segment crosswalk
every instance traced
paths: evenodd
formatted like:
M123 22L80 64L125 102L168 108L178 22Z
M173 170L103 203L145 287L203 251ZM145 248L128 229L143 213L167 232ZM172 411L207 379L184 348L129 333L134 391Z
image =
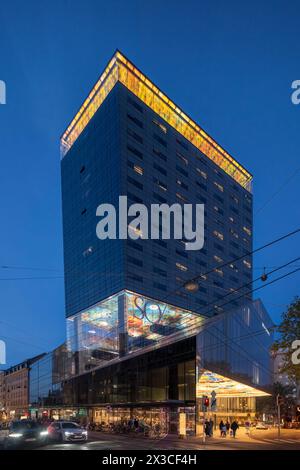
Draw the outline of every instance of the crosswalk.
M294 444L298 444L300 447L300 439L289 439L285 438L281 439L278 440L277 438L273 439L269 438L263 438L259 439L256 440L259 440L261 442L271 443L272 444L276 443L279 444L283 443Z

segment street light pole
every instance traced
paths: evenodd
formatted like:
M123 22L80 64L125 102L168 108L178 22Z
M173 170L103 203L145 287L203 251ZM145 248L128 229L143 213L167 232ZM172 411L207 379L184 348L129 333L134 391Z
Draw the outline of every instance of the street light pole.
M278 440L280 440L280 422L281 418L280 413L281 415L280 410L280 403L281 405L280 400L281 402L280 398L281 398L279 394L278 394L276 399L277 405L277 411L278 427Z

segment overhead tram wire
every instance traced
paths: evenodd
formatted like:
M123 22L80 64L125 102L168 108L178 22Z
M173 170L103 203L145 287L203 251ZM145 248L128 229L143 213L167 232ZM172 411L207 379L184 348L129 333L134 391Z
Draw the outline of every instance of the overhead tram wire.
M243 259L248 256L250 256L281 241L300 232L300 228L297 229L282 236L257 248L238 257L230 260L224 263L217 265L213 268L205 272L195 276L185 281L175 292L179 289L184 287L189 282L197 282L202 276L206 276L212 273L217 269L221 269ZM174 292L174 291L167 294L166 298Z
M200 327L211 326L217 329L220 333L224 335L224 332L218 329L215 324L218 320L218 316L213 316L215 317L210 317L200 325L198 326ZM268 285L278 281L288 276L293 274L298 271L300 271L300 268L293 271L271 281L253 290L252 292L267 287ZM228 337L228 335L226 335L227 342L228 341L230 341L234 343L233 339ZM102 340L111 335L109 333L101 337ZM219 338L214 334L210 331L209 330L209 334L213 335L215 337L219 340L221 338ZM202 317L202 315L198 313L194 312L190 312L201 317ZM185 321L191 321L194 319L189 319ZM241 295L240 298L244 297L246 295ZM238 344L237 346L241 349L241 346ZM125 322L123 322L123 327L125 324ZM224 344L225 344L224 340L222 340ZM246 350L244 353L247 354ZM122 327L122 324L119 326Z
M215 308L208 311L209 312L202 313L191 311L190 309L186 308L183 310L187 310L188 314L192 313L191 314L200 316L201 318L211 312L214 312ZM269 275L274 272L279 270L294 262L294 260L291 261L283 265L268 273L267 274ZM252 289L238 297L239 300L239 298L245 297L249 295L257 289ZM213 306L221 307L221 305L216 305L216 302L212 302L205 306L207 307L210 305L215 305ZM246 288L244 287L250 284L248 283L241 286L235 291L238 291L244 288ZM234 302L232 301L237 300L236 298L231 300L227 302L225 303L228 304ZM226 294L217 300L219 301L228 296ZM261 288L266 287L270 283L267 283L260 287ZM216 319L216 315L215 317L209 317L209 321L212 318ZM259 277L257 280L252 281L252 284L253 283L260 279ZM192 319L188 319L185 321L192 321ZM288 273L287 275L294 273L294 270L292 273ZM165 301L158 301L163 303ZM295 272L299 270L300 268L296 270L295 271ZM120 325L121 327L125 325ZM173 304L170 306L174 306ZM176 307L179 308L181 307Z
M293 271L271 281L270 282L263 285L258 288L255 289L251 292L267 287L267 286L276 282L298 271L300 271L300 268ZM207 319L207 322L202 323L201 326L206 326L207 323L211 323L212 321L216 322L216 317L212 317ZM215 335L211 332L208 333L212 335L215 337L219 340L220 340L225 344L226 344L223 339L221 339ZM15 340L14 338L10 338L6 336L6 337L15 341L20 342L24 344L30 344L20 340ZM237 339L229 338L227 334L227 340L229 340L235 343ZM100 339L104 339L110 335L109 333L105 335ZM217 330L220 331L223 335L225 334L221 330ZM200 314L195 313L193 314L200 316ZM249 337L253 334L249 333ZM38 346L39 350L40 349L42 347ZM243 297L245 295L243 295L239 297ZM240 349L240 345L236 345L239 347ZM215 328L215 325L211 325L214 326ZM230 346L229 347L232 349Z
M250 256L283 240L300 232L300 227L288 233L261 246L238 257L230 260L222 264L217 265L213 268L206 272L198 274L187 280L183 283L181 287L184 287L185 283L197 280L203 276L205 276L214 272L215 272L215 269L220 269L243 259L248 256ZM42 279L40 276L35 278L11 278L7 279L5 278L2 280L35 279ZM10 268L13 269L17 268L12 266L3 265L0 267L6 269ZM166 298L174 292L174 290L168 294ZM40 269L38 268L26 268L29 269ZM102 273L107 276L109 273ZM181 288L179 287L177 288L175 292ZM99 271L95 271L95 273L99 273ZM60 277L52 277L56 279ZM65 276L61 276L62 279ZM71 273L67 273L71 275ZM49 269L45 268L47 270ZM1 277L0 280L1 282Z
M211 270L206 272L207 273L201 273L197 278L201 277L201 276L209 274L215 271L216 268L224 267L225 266L235 262L243 258L270 246L283 240L300 232L300 228L290 232L285 235L274 240L242 256L225 263L222 265L217 266ZM167 298L170 294L174 292L176 293L176 292L183 286L179 287L174 291L168 294L169 295L164 298ZM275 281L270 282L272 283L268 283L260 288L267 287L267 285L271 284ZM248 295L254 291L250 291L246 293ZM186 280L183 285L184 286L188 280ZM298 271L299 270L295 270L292 274ZM164 299L160 301L164 303ZM245 295L240 296L244 298ZM194 312L193 313L197 315L197 314L198 313ZM191 279L195 279L195 275L194 277ZM279 277L278 280L280 279Z

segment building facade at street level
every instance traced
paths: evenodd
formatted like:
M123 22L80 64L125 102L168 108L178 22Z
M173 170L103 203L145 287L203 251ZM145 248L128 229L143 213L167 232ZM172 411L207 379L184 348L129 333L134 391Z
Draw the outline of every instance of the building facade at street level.
M255 417L255 398L267 394L272 381L273 368L269 351L272 340L272 322L260 301L253 300L251 292L252 268L252 211L251 174L175 104L126 58L118 50L61 138L62 159L61 165L67 337L66 344L38 360L30 369L30 412L32 416L70 417L97 422L105 425L135 418L150 424L159 422L165 431L196 434L201 426L203 397L216 393L216 402L207 411L215 421L236 417L241 421ZM120 195L127 196L128 204L143 204L149 209L152 204L204 204L204 247L197 251L186 251L186 239L144 239L140 227L135 228L136 240L122 238L99 240L96 233L98 205L106 203L113 204L118 213ZM196 287L189 291L187 281L198 275Z
M28 416L29 406L29 373L31 366L43 356L42 354L26 360L5 370L0 372L0 396L1 418L5 420Z
M222 419L237 419L242 423L248 419L255 420L256 397L265 396L272 379L271 361L268 349L273 340L269 329L272 324L260 301L250 302L237 310L218 315L208 324L207 319L173 306L127 292L122 292L101 303L94 308L92 317L87 317L80 326L83 330L91 329L98 331L104 315L107 320L116 317L122 303L127 304L128 349L124 350L124 340L119 328L113 329L105 342L96 337L89 344L83 335L81 346L61 345L59 354L53 352L44 356L32 366L30 374L30 413L33 418L50 417L56 419L74 419L84 422L91 421L108 425L135 418L150 425L159 422L164 432L193 434L201 432L203 395L211 398L212 391L216 392L216 406L208 409L206 414L217 423ZM148 302L147 318L140 324L139 309L133 305ZM155 306L163 311L160 321L155 322ZM136 336L136 328L143 328L145 336ZM180 415L184 415L185 430L180 427ZM185 321L191 323L187 327Z

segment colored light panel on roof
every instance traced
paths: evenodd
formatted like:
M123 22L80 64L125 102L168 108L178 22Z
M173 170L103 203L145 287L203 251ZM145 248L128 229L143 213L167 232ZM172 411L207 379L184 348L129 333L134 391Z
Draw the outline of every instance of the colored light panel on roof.
M118 81L122 84L142 101L211 160L213 161L243 187L251 192L251 185L252 177L250 173L232 157L179 108L127 59L118 51L109 63L105 70L89 95L61 138L61 145L62 157L66 154L103 102L112 89Z

